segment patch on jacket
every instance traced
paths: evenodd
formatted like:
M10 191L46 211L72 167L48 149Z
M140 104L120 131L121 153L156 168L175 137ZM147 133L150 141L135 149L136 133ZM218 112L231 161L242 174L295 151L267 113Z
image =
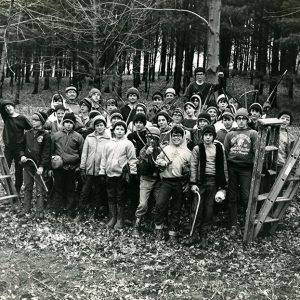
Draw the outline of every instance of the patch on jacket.
M43 139L43 136L39 136L37 139L38 144L39 143L42 143Z

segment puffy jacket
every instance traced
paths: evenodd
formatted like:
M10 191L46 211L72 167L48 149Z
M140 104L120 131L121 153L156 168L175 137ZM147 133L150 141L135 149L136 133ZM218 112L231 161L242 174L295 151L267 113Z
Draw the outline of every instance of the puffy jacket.
M105 145L104 150L103 158L101 159L100 168L100 174L102 175L106 174L108 177L121 176L124 168L128 163L130 170L130 174L137 174L137 161L135 153L135 149L133 143L128 140L125 136L124 138L119 140L114 138L112 139Z
M75 168L79 165L80 161L80 157L82 152L84 140L82 136L78 133L73 130L69 132L64 129L60 131L53 134L52 143L52 154L61 156L63 161L63 168L67 169L71 168L71 169Z
M23 147L20 152L20 159L23 155L31 159L36 163L38 167L41 166L44 168L49 168L50 164L51 154L51 139L49 134L43 129L37 130L31 129L25 133L25 142Z
M102 158L104 150L105 145L110 139L109 135L106 132L102 135L97 135L93 132L86 137L84 144L81 158L80 169L82 169L86 170L86 174L95 176L99 175L101 158Z

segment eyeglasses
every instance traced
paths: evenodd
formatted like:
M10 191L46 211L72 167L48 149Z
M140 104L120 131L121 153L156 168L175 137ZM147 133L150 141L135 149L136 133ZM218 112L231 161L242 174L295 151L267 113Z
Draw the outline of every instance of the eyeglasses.
M247 120L247 118L245 117L237 117L236 120Z

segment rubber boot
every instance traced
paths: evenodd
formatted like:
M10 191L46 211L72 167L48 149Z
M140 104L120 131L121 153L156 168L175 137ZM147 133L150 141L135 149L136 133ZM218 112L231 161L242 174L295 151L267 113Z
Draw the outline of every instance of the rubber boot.
M133 237L139 237L139 229L141 221L141 220L140 218L136 218L136 219L133 229Z
M124 227L124 207L118 205L117 210L118 210L117 215L117 221L114 227L114 229L123 229Z
M115 203L110 203L110 202L108 203L109 209L109 213L111 218L110 220L107 224L108 227L110 228L114 228L115 225L117 221L117 207Z

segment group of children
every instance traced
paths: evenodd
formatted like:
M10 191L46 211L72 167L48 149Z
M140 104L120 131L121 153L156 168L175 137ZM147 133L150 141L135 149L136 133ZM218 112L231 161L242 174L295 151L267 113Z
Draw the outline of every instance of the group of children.
M185 96L189 97L182 107L175 107L171 112L164 110L166 101L176 97L175 90L169 87L164 95L159 92L154 93L152 99L157 110L155 115L149 118L147 106L140 101L140 92L132 86L126 93L128 103L119 110L115 99L108 99L105 104L98 89L93 88L85 99L77 101L78 94L76 88L71 86L66 88L65 95L54 94L48 113L36 112L31 116L31 121L16 112L14 103L7 100L0 102L0 111L4 122L3 139L5 147L5 154L9 167L14 159L15 166L16 188L20 194L24 174L24 195L22 211L25 215L31 213L33 188L36 182L36 204L35 213L38 218L43 218L46 204L48 210L56 215L65 213L80 220L91 211L97 216L103 215L107 209L109 220L107 224L108 228L123 229L125 217L133 219L133 236L139 236L142 221L151 206L156 238L163 239L167 238L174 243L180 227L182 207L191 207L191 220L194 215L197 202L197 192L201 198L196 225L193 236L184 242L188 244L200 241L204 247L207 243L207 235L213 222L216 204L215 198L218 191L222 193L224 198L227 190L226 204L231 235L238 234L238 208L246 209L248 201L254 157L257 144L257 120L262 117L263 109L259 103L253 103L248 110L242 107L233 99L228 99L227 95L221 93L216 99L216 105L206 105L205 98L210 88L205 81L205 71L199 67L195 71L195 82L187 88ZM278 117L283 120L278 164L284 164L292 139L287 129L293 120L290 112L284 110ZM45 179L53 177L53 187L47 201L45 185Z

